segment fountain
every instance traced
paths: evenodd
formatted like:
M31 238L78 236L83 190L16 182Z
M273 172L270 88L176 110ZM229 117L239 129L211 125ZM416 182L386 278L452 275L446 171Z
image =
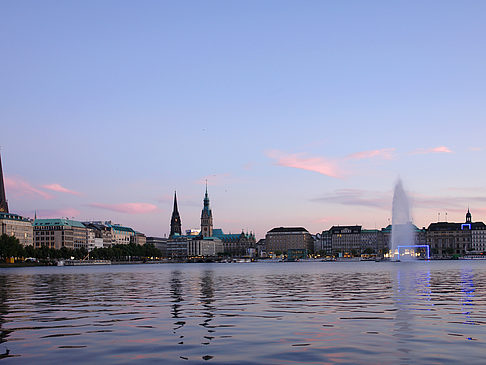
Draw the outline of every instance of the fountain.
M415 228L411 221L409 200L407 195L403 188L401 179L399 179L395 186L392 207L392 228L390 257L392 261L399 261L405 259L414 259L419 255L419 251L423 251L425 249L426 258L429 258L429 247L426 245L415 245Z

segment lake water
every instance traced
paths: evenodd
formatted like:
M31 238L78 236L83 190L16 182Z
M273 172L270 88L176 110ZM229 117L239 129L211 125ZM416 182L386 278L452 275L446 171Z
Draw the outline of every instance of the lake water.
M68 267L48 267L0 269L0 354L10 351L0 361L7 363L89 363L120 364L133 362L175 364L303 364L343 363L382 364L486 363L486 261L413 262L411 263L340 262L290 263L203 264L171 264Z

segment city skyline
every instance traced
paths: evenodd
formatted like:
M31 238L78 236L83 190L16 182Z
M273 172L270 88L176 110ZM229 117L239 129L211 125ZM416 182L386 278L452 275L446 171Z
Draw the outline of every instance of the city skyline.
M290 2L182 4L149 2L135 6L128 2L38 3L5 3L0 45L3 86L0 91L2 163L10 211L31 217L73 217L78 220L112 220L151 235L169 235L174 189L177 193L183 230L198 228L206 178L214 214L214 226L229 232L254 231L260 239L272 227L302 226L315 233L337 224L382 228L389 223L394 183L400 175L412 200L413 221L420 228L438 220L461 221L468 206L476 220L486 221L486 175L481 168L486 152L483 139L486 123L483 102L486 96L486 51L480 46L486 26L482 18L486 5L482 2L427 4L403 2L398 6L381 2L339 4L310 2L305 6Z

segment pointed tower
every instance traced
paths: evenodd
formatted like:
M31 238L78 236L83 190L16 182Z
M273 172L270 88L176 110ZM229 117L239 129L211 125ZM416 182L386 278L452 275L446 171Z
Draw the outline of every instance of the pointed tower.
M469 206L468 209L468 210L466 214L466 223L471 223L472 221L472 216L469 210Z
M201 235L204 237L212 237L213 233L213 223L212 212L209 205L209 200L207 188L207 180L206 183L206 188L205 197L203 201L204 202L204 206L201 215Z
M5 190L4 183L2 166L1 161L1 154L0 157L0 212L4 212L8 213L8 205L7 203Z
M182 234L181 225L181 221L180 216L178 211L177 200L176 191L174 194L174 203L170 227L171 227L170 232L170 238L173 238L176 234L180 235Z

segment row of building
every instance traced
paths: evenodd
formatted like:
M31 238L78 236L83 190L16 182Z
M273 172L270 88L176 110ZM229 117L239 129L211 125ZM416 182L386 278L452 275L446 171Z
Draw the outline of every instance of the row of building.
M59 249L65 247L74 249L83 248L90 250L101 247L109 247L114 244L140 244L151 243L161 250L162 256L177 259L185 259L193 257L213 257L217 256L246 257L258 257L273 256L282 254L304 256L315 254L346 257L366 254L382 256L389 252L392 233L392 225L380 229L364 229L360 226L333 226L329 230L313 235L302 227L281 227L270 229L264 238L257 242L253 233L225 234L222 229L213 229L213 217L207 189L204 196L200 229L189 230L182 234L182 225L175 192L169 237L147 237L143 234L127 227L107 221L83 222L66 219L37 219L31 220L9 212L3 181L2 168L0 158L0 234L15 236L23 246L46 247ZM428 245L433 257L449 257L453 255L480 254L486 253L486 225L482 222L473 222L469 208L464 223L443 222L431 223L428 228L420 229L410 223L410 228L414 233L413 245Z
M63 247L74 249L78 249L83 248L89 251L95 248L110 247L115 244L126 244L133 243L142 245L146 243L146 238L144 234L136 231L131 228L112 223L111 221L101 222L96 221L90 222L82 222L74 220L60 218L52 219L37 219L31 220L15 214L6 212L0 212L0 233L16 237L23 246L33 246L36 248L45 247L59 249Z
M259 242L260 249L270 255L298 250L316 254L346 257L366 254L383 256L389 252L391 245L392 229L391 225L381 229L363 229L362 226L334 226L327 230L312 236L305 228L299 227L291 228L281 227L270 230L266 235L264 242ZM443 222L432 223L426 228L421 229L410 223L410 229L413 233L414 241L407 244L411 245L428 245L432 257L449 257L455 255L461 256L469 254L486 254L486 225L482 222L473 222L471 213L468 209L464 223Z

